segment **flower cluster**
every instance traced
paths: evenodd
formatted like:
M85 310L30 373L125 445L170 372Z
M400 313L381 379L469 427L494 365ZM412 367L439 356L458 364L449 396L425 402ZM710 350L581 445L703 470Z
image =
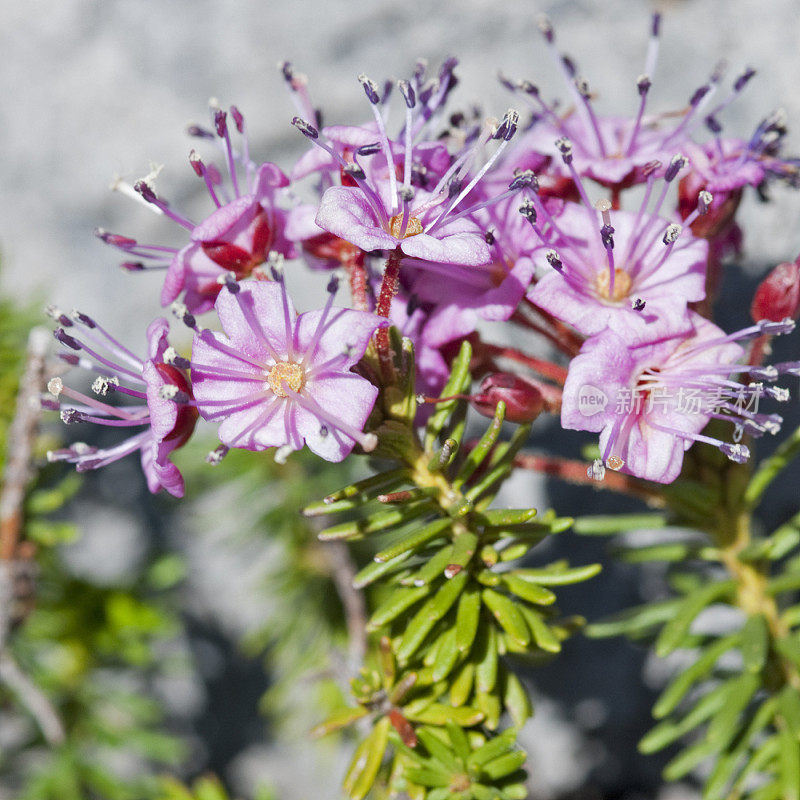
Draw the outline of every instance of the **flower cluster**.
M135 436L107 450L76 444L51 456L88 470L139 449L150 489L182 494L183 482L168 456L189 439L198 418L217 424L220 447L210 458L216 461L228 448L273 449L279 459L305 445L328 461L340 461L357 445L369 452L379 441L369 422L375 403L393 379L389 324L414 343L417 393L430 394L443 388L458 343L470 338L485 385L472 401L484 413L506 398L517 421L560 410L563 427L600 433L601 460L589 472L600 476L606 467L664 483L679 475L685 450L696 441L711 443L736 462L749 456L741 436L776 432L780 416L753 408L752 398L782 400L787 394L769 384L782 374L798 372L795 362L765 368L759 363L771 336L791 330L797 310L797 270L783 269L795 300L776 316L781 290L759 289L756 325L728 336L708 319L724 255L741 240L734 217L744 188L762 189L771 178L798 184L798 162L780 155L786 125L780 113L768 116L748 140L722 135L724 110L753 78L753 69L741 73L723 97L724 76L716 70L682 110L653 113L648 105L659 48L660 18L655 16L643 72L633 82L631 113L604 115L574 60L558 52L551 24L540 23L544 41L564 76L570 104L549 101L533 81L500 79L532 113L524 118L513 108L496 117L446 109L456 82L454 58L432 75L421 61L408 79L381 84L359 75L366 99L364 121L322 127L303 76L286 63L280 67L298 111L291 121L310 147L285 174L276 164L251 161L242 112L212 108L212 127L192 126L190 134L220 148L227 174L192 150L189 161L214 206L199 223L174 210L156 191L153 177L116 185L183 229L177 246L143 244L128 236L99 230L100 239L125 253L125 269L165 268L161 301L195 332L191 353L180 354L166 343L166 323L160 319L148 329L149 359L142 362L83 314L54 312L67 363L96 371L94 394L136 397L140 405L116 405L67 388L59 377L49 386L65 421L143 427ZM286 290L283 261L302 271L301 259L314 270L332 273L325 308L297 314ZM529 349L487 341L487 323L506 322ZM732 422L732 443L702 433L713 417ZM351 307L333 306L340 275L350 284ZM223 332L201 326L196 317L214 309ZM402 109L400 124L389 125L391 107ZM636 204L628 204L629 188L639 187ZM619 396L636 397L634 404L608 400ZM705 402L686 406L690 392ZM562 361L547 359L555 346Z

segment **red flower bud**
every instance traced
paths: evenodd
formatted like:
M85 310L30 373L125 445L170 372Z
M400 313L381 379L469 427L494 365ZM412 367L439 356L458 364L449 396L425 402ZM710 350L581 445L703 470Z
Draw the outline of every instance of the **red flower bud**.
M797 261L781 263L774 268L759 285L755 293L751 307L751 316L755 321L768 320L779 322L787 318L796 318L800 309L800 266Z
M473 396L472 405L480 414L492 418L498 402L503 401L506 405L506 419L511 422L522 423L531 422L545 409L546 401L544 394L534 383L515 375L504 373L498 373L487 376L482 382L479 394Z

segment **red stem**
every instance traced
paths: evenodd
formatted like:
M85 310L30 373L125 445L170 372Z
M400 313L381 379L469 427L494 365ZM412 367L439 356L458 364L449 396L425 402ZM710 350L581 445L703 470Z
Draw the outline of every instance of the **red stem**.
M607 470L603 481L597 481L587 475L587 464L578 461L530 453L521 453L514 458L514 465L523 469L528 469L557 477L573 484L590 485L598 489L604 489L634 495L644 500L651 506L664 506L664 500L660 494L652 489L645 483L622 473Z
M485 350L487 354L493 357L502 357L523 364L543 376L557 382L563 386L567 376L567 369L551 362L530 356L514 348L481 342L479 346Z
M387 259L381 284L375 314L388 319L392 300L398 289L400 268L403 256L401 251L395 250L390 253ZM394 370L391 353L389 332L388 328L381 328L376 333L376 345L383 379L387 383L391 383L394 376Z
M365 264L365 252L359 248L353 247L352 249L344 250L342 254L341 263L347 271L349 277L351 294L355 309L368 312L369 307L366 289L367 283Z

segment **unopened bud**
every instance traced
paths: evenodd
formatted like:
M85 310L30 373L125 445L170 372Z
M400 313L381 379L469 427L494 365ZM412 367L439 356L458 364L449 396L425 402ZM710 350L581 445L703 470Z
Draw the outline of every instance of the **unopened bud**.
M481 384L480 392L472 398L472 405L479 413L490 418L494 416L497 404L502 400L506 405L505 420L517 423L532 422L544 410L545 400L541 391L533 384L521 377L505 373L497 373L486 377Z
M755 321L768 320L779 322L787 318L797 318L800 311L800 265L796 262L785 262L776 266L760 284L756 290L751 306L751 316Z

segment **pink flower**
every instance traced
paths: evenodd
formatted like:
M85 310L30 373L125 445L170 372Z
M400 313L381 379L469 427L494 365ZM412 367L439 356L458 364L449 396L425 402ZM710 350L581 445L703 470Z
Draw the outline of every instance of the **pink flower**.
M606 466L639 477L667 484L680 474L684 453L696 440L716 446L730 459L741 463L749 458L748 448L738 442L744 432L757 436L778 431L782 420L779 415L759 413L758 402L763 397L788 400L788 391L755 383L739 383L733 376L738 374L772 382L781 373L796 373L797 363L761 368L736 364L744 353L738 342L766 333L774 334L790 332L795 324L788 320L780 323L764 322L730 335L691 311L683 320L659 320L649 325L619 317L614 318L607 329L588 340L571 363L564 388L561 421L564 428L599 432L601 457ZM724 442L701 433L712 417L734 423L734 443Z
M113 338L92 319L78 311L69 316L53 310L53 316L65 327L80 325L83 329L82 340L60 327L55 332L56 338L65 346L84 355L65 353L61 357L69 364L99 373L92 386L93 392L100 397L117 394L136 398L140 403L114 406L65 386L60 377L52 379L47 388L60 402L45 401L43 406L59 410L65 423L89 422L112 427L143 429L114 447L98 448L78 442L67 448L48 453L48 460L72 463L81 471L97 469L138 450L149 490L154 493L162 489L177 497L184 496L184 483L180 472L169 459L171 453L186 443L193 433L198 414L192 403L191 388L185 369L188 364L167 343L169 324L165 319L157 319L147 328L148 360L142 361ZM93 349L95 345L106 351L106 355ZM62 396L76 402L63 403Z
M341 461L357 443L369 452L377 442L375 435L361 432L378 396L378 388L351 370L362 357L373 333L387 322L372 314L332 306L333 291L324 309L296 315L279 274L275 282L228 283L229 290L218 295L215 307L225 335L205 329L195 333L192 361L192 379L199 412L206 419L220 424L218 436L225 446L256 450L277 447L281 456L302 448L304 441L313 452L329 461Z
M190 163L197 176L203 179L216 210L199 224L172 210L165 200L158 197L148 179L138 181L133 188L120 183L117 188L130 194L134 191L154 209L171 219L190 233L190 242L180 249L142 244L130 238L98 230L98 237L138 260L124 262L123 267L133 271L149 268L167 268L161 296L162 305L167 305L181 297L191 313L202 313L212 308L225 274L232 273L237 280L248 276L265 261L271 250L290 257L294 255L294 247L284 234L287 213L278 206L281 190L289 184L288 179L276 165L268 162L257 167L249 158L243 117L236 107L231 107L231 113L238 131L242 135L243 151L241 155L234 153L226 113L220 110L215 112L215 129L224 151L231 183L232 197L223 186L221 174L213 164L205 164L193 150L190 155ZM195 126L191 131L200 138L213 139L215 134ZM241 185L237 167L237 160L243 173Z
M408 80L398 83L407 107L402 144L390 141L378 105L382 104L377 85L362 74L361 81L375 118L374 135L378 141L359 145L368 129L358 128L336 129L340 138L346 139L348 146L342 150L342 141L327 144L313 125L297 116L293 121L296 127L323 151L310 165L315 169L339 164L344 185L332 185L324 192L315 221L319 228L366 251L401 251L405 256L425 262L479 266L489 263L491 255L480 227L472 217L476 211L505 197L507 193L488 200L469 196L506 147L517 130L518 115L511 110L485 139L478 132L431 188L427 188L429 174L445 167L441 147L414 145L414 137L425 125L430 115L426 103L418 103L416 90ZM482 146L493 139L501 142L488 161L472 176L467 173ZM415 164L423 167L425 179L414 173ZM416 157L422 151L428 159L427 166ZM359 158L371 159L367 168L361 165ZM512 191L520 191L524 186L516 181ZM470 200L467 209L460 205L468 196Z
M638 95L638 105L633 113L604 115L598 112L595 95L573 59L559 52L552 25L546 18L539 22L547 50L564 79L569 94L566 113L561 112L558 103L544 101L537 86L528 81L515 81L501 77L502 83L533 107L534 121L529 132L519 139L511 153L518 158L531 152L557 159L559 139L568 138L574 147L574 171L618 192L647 178L649 163L667 164L675 152L684 151L703 120L715 135L720 129L716 118L743 90L755 73L749 68L736 78L727 96L712 106L712 101L721 84L722 74L717 67L707 82L692 93L685 110L656 114L648 112L648 102L660 44L660 14L655 14L652 20L651 33L642 72L630 85ZM555 159L554 165L557 176L561 170ZM632 90L631 103L635 102Z
M570 202L556 219L546 220L532 203L525 212L549 250L538 258L547 272L528 293L528 298L538 306L586 336L598 333L615 317L654 319L659 315L682 317L688 303L705 298L705 277L708 243L683 232L681 227L657 216L644 213L646 199L639 213L603 210L602 220L593 210Z

